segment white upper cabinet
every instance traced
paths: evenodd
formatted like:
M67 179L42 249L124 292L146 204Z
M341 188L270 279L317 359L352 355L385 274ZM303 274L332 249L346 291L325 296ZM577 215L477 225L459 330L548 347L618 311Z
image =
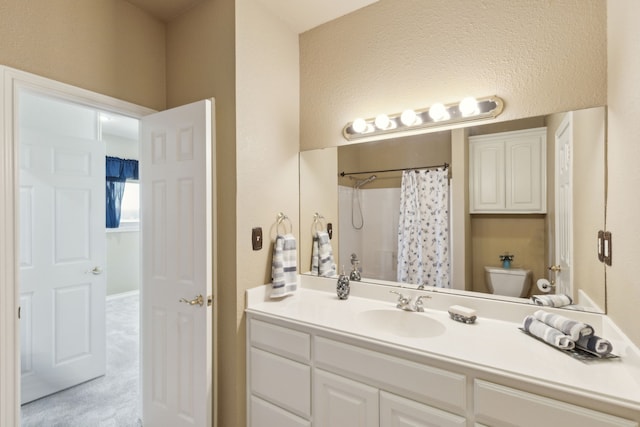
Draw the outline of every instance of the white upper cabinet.
M469 185L470 213L546 213L546 127L540 128L470 137Z

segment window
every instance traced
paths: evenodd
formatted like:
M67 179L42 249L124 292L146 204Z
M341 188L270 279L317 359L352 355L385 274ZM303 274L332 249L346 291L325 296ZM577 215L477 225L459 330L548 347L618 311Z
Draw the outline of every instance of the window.
M125 184L123 197L122 199L120 225L119 228L128 230L133 229L139 229L140 214L139 203L140 205L139 192L139 182L127 180Z

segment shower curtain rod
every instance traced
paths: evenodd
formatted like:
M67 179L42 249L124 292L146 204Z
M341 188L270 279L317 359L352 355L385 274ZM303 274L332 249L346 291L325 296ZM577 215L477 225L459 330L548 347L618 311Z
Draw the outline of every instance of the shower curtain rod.
M438 168L442 167L446 169L449 167L449 163L443 163L445 164L418 167L404 168L393 169L379 170L366 171L356 172L346 172L342 171L340 174L341 177L352 175L377 173L392 172L411 170L424 169L431 169Z

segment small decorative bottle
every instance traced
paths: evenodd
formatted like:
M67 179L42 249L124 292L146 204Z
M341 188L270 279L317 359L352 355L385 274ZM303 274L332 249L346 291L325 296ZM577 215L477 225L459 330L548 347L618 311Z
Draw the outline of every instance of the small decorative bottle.
M502 262L502 266L504 269L508 269L511 268L511 262L513 261L514 255L510 255L507 253L503 254L505 255L500 255L500 259Z
M359 261L355 261L351 264L353 264L352 271L350 272L349 279L352 281L361 281L361 274L359 268Z
M349 277L345 273L343 265L342 274L338 278L336 292L337 290L337 295L339 299L344 300L348 298L350 291Z

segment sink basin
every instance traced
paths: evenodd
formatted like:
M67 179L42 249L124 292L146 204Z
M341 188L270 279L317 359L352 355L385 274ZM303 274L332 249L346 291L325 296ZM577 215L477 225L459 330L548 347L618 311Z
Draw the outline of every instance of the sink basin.
M378 309L361 312L356 315L356 322L359 326L369 328L376 331L383 332L404 337L416 338L433 337L443 334L445 330L445 326L437 320L433 319L422 313L412 312L396 309Z

